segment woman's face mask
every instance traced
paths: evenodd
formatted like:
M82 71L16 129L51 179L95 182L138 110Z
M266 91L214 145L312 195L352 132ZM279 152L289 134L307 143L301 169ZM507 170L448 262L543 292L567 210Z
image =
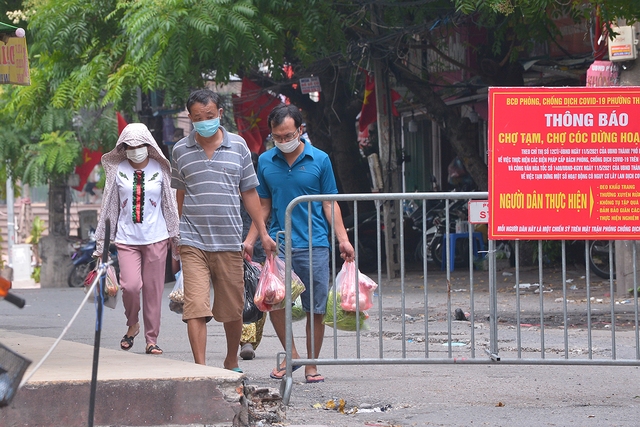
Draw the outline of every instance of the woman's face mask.
M129 160L135 163L142 163L148 156L148 146L143 146L133 149L126 149L126 155Z

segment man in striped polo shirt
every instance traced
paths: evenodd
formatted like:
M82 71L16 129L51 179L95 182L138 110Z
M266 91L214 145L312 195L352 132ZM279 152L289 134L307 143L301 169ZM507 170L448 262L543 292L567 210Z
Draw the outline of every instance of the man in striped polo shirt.
M184 284L184 306L183 319L187 324L188 335L195 363L205 365L207 332L205 324L213 318L224 324L227 344L227 353L223 365L225 369L242 372L238 365L237 351L241 338L244 289L242 250L242 220L240 212L240 195L248 212L259 232L266 254L275 250L275 243L266 230L256 189L258 182L251 160L250 152L244 140L239 136L228 132L219 124L222 113L220 96L207 88L191 93L186 106L195 130L175 144L172 154L172 187L176 189L177 206L180 217L180 254L182 263ZM213 285L214 295L213 308L210 303L210 280Z

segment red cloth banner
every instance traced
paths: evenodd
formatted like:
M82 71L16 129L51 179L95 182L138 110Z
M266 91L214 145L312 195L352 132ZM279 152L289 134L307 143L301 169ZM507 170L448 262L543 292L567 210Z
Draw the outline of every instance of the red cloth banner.
M265 151L264 143L270 132L267 120L269 114L273 108L282 102L274 96L267 93L259 86L247 78L243 78L242 83L241 96L233 95L233 107L235 120L238 128L238 132L245 140L250 151L259 154Z
M73 188L79 191L83 191L86 183L94 167L101 162L102 151L99 150L95 151L88 150L87 148L83 148L82 155L82 164L81 164L75 168L75 172L79 177L79 185ZM118 127L118 135L120 135L128 123L120 113L116 112L117 123Z
M489 88L489 238L500 240L527 239L571 239L584 240L637 239L640 232L640 87L610 87L520 88Z
M362 107L359 120L359 131L362 132L371 124L377 121L376 94L374 76L367 72L365 82L365 90ZM401 97L395 90L391 90L392 115L396 116L400 116L395 106L395 102L399 100Z
M92 151L86 148L83 148L82 155L83 163L75 168L75 172L79 177L79 185L73 188L79 191L83 191L85 185L90 174L95 166L101 162L102 151Z
M118 127L118 135L120 135L128 123L127 122L122 115L118 112L116 112Z
M375 83L373 75L367 73L365 80L365 90L362 107L359 120L359 131L362 132L371 124L377 121L376 101L375 94Z

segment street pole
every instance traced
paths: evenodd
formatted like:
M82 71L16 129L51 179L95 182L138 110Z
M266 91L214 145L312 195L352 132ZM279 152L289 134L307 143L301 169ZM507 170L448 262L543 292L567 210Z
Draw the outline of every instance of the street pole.
M13 183L11 175L9 173L7 167L6 195L7 211L7 233L8 239L7 246L7 250L9 265L13 266L12 265L13 260L12 257L12 249L15 243L15 225L14 200Z
M379 151L383 182L383 192L389 193L398 191L396 174L397 168L394 132L390 118L390 109L388 81L388 71L380 59L373 59L377 119L377 127ZM402 217L397 214L403 211L397 200L393 206L388 202L383 203L383 217L385 238L386 268L388 279L396 277L399 272L398 235L400 231ZM371 15L372 30L377 36L379 33L377 22L377 7L372 4Z

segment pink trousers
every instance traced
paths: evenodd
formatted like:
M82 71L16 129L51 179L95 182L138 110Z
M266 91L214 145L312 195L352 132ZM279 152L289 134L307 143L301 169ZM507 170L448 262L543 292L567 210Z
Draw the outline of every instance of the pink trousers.
M122 297L128 326L133 326L139 322L139 314L141 307L141 292L144 330L145 339L147 344L157 344L157 339L160 327L162 298L164 289L166 260L169 243L169 238L162 241L147 245L136 245L116 244L120 269L120 274L119 278L122 291Z

